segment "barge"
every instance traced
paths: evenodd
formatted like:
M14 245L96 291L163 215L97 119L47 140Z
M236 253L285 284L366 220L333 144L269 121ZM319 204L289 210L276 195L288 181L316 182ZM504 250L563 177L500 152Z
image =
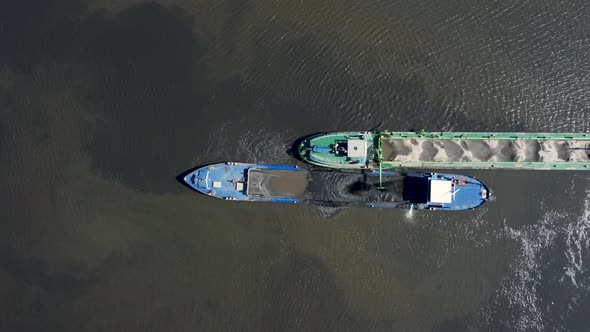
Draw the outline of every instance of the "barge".
M540 170L590 170L590 133L546 133L468 132L409 132L371 131L369 132L336 132L317 134L303 140L298 147L300 157L307 162L319 166L342 169L464 169L517 169Z
M292 204L298 203L337 207L341 206L354 207L444 210L456 211L473 209L492 199L492 194L485 184L472 177L453 174L410 172L401 172L389 170L331 170L319 168L310 170L288 165L254 164L227 162L204 166L189 172L184 178L184 182L195 191L211 197L232 201L271 202Z

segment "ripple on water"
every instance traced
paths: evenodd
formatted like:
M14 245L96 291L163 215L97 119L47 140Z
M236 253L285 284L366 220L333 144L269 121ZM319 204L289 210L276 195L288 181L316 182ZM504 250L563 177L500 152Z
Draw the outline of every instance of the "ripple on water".
M198 165L207 163L227 161L236 161L248 163L277 163L292 164L295 160L287 154L287 150L289 150L294 139L282 133L264 129L252 130L246 130L243 134L233 135L234 124L230 122L225 122L219 127L219 131L210 133L206 151L201 155L196 157L194 164Z
M492 305L484 309L484 319L489 324L498 324L494 316L499 316L499 312L508 309L510 313L507 320L500 323L518 331L557 329L565 330L564 319L577 309L578 298L590 295L590 271L588 267L590 256L590 190L586 190L582 213L576 215L568 211L553 210L546 213L538 224L515 228L505 225L502 236L516 241L520 248L517 258L510 266L510 271L502 281ZM568 308L565 312L558 308Z
M590 190L586 192L586 198L583 212L575 222L572 222L563 227L566 234L566 250L565 254L568 261L564 269L566 275L559 280L565 283L568 279L572 286L586 291L590 291L590 275L588 267L589 262L590 236ZM584 260L586 260L586 266L584 266Z

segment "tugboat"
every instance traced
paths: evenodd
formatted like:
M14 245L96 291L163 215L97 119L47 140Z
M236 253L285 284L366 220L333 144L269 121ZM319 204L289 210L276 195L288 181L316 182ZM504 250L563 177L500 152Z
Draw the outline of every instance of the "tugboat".
M287 203L301 203L319 205L379 208L389 208L443 210L457 211L474 209L493 198L490 190L480 181L472 177L453 174L409 172L402 172L387 170L331 170L319 168L309 170L289 165L255 164L228 162L204 166L189 172L184 178L184 182L194 190L208 196L224 200Z
M300 157L305 161L318 166L342 169L379 169L506 169L549 170L590 170L590 133L526 133L442 132L409 132L369 131L367 132L337 132L317 134L303 140L298 147Z

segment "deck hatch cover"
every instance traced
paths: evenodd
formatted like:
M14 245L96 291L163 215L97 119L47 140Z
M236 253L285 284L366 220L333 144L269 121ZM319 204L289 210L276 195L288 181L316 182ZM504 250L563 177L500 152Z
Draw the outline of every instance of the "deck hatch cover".
M365 158L367 151L367 141L363 140L354 140L350 139L347 141L348 147L348 154L347 152L348 157L355 158Z
M452 182L448 180L430 180L430 203L451 203L452 201L453 188L452 187Z

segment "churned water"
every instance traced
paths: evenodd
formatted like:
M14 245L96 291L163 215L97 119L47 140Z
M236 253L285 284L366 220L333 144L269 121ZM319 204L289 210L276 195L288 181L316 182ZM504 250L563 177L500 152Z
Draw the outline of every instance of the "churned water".
M286 152L296 138L319 131L366 130L380 124L387 130L590 132L590 4L586 1L397 1L155 0L93 1L27 0L0 2L0 194L4 203L0 213L0 330L5 331L433 331L588 331L590 306L590 176L584 172L465 171L489 185L498 199L474 211L450 213L223 202L196 195L177 182L175 176L194 166L222 161L299 163Z

